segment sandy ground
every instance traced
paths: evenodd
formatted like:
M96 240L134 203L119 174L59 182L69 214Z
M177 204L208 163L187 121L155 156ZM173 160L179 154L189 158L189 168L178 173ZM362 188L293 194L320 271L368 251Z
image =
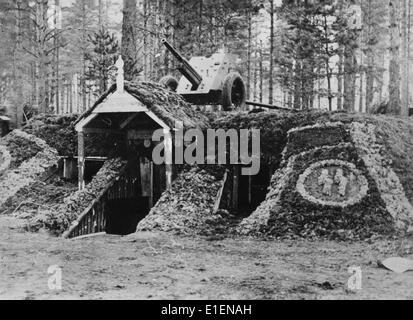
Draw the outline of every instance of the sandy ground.
M397 274L377 267L377 259L393 256L401 249L405 257L413 258L413 239L352 243L289 241L278 242L243 239L214 239L174 236L163 234L144 233L125 237L103 235L81 240L64 240L44 235L24 232L14 218L0 216L0 299L413 299L413 272ZM48 286L48 267L56 265L62 268L62 290L50 290ZM347 284L350 275L348 271L349 266L360 266L362 271L362 289L354 292L349 290Z

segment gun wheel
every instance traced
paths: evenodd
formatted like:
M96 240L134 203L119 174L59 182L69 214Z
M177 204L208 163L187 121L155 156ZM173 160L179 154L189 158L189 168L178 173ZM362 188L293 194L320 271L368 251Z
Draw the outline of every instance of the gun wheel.
M170 75L167 75L160 79L159 83L164 86L168 88L171 91L176 92L178 85L178 80L174 77Z
M246 87L244 81L239 73L231 72L233 73L229 73L225 79L223 88L222 97L222 102L223 110L228 111L242 109L245 107L246 99Z

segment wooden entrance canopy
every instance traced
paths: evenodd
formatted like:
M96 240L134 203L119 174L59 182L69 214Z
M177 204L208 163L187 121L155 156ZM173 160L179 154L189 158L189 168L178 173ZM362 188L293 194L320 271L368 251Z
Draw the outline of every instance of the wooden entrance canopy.
M116 82L95 104L92 108L87 111L77 120L75 127L78 134L78 146L79 188L84 188L84 170L85 154L84 135L90 133L105 133L124 134L128 137L143 139L151 139L153 132L158 129L163 129L164 133L166 176L166 185L170 186L172 179L172 131L176 128L190 129L197 128L204 129L208 127L209 123L206 116L198 112L178 95L170 91L161 85L147 82L128 82L123 79L123 62L120 57L117 63L118 73Z
M88 133L117 133L128 132L133 130L138 138L140 132L142 138L147 139L151 137L151 132L157 129L163 129L165 138L164 142L165 145L166 184L168 188L172 182L172 139L171 128L161 119L151 111L141 102L126 91L116 91L109 95L88 115L79 121L75 127L78 134L78 155L79 177L79 189L83 189L85 185L84 179L85 157L85 150L84 135Z

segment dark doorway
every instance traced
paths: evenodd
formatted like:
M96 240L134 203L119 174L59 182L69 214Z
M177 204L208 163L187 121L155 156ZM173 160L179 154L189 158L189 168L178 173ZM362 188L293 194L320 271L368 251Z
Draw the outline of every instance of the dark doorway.
M164 166L156 166L146 157L135 156L129 159L124 178L117 181L112 188L111 195L107 202L106 211L106 234L127 235L136 232L138 223L147 216L151 209L157 202L165 188L165 171Z
M0 119L0 137L2 137L8 134L10 131L9 125L9 121L3 120Z
M90 183L95 175L96 175L103 166L104 165L104 161L100 160L90 160L86 159L85 164L85 170L84 177L86 184Z
M265 199L268 192L268 188L270 184L272 172L269 166L265 165L262 165L258 174L254 176L247 176L239 175L238 202L238 215L244 217L249 216Z
M138 224L149 212L149 198L145 197L135 197L137 198L126 199L112 200L108 202L106 213L106 233L110 234L121 235L127 235L135 232Z

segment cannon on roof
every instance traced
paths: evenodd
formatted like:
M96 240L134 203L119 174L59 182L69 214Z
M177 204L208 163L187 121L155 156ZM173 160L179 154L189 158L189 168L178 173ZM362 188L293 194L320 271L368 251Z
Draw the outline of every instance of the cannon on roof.
M179 81L169 75L162 78L160 82L172 90L176 92L189 102L198 105L222 105L224 110L243 109L246 104L246 88L244 80L238 72L236 63L237 59L236 55L225 53L216 53L209 57L202 56L191 58L189 62L173 48L165 38L161 41L177 60L179 64L177 69L181 72L183 76Z

